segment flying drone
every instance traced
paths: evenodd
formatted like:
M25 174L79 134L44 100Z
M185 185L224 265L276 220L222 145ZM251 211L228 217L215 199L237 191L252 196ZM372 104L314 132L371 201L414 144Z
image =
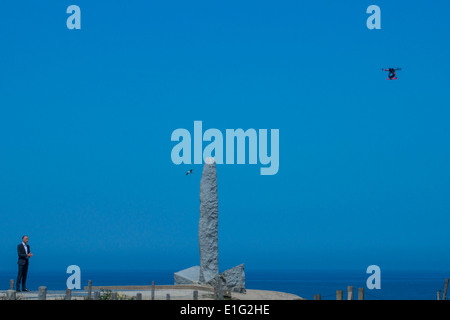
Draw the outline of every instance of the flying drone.
M396 71L400 71L402 69L400 68L389 68L387 69L382 69L382 71L388 71L389 73L387 80L395 80L397 79L396 72Z

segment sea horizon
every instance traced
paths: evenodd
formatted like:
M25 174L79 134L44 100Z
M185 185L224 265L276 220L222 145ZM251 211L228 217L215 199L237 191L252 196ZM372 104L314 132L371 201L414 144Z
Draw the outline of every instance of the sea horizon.
M315 294L320 294L322 300L336 300L336 290L342 290L344 294L344 299L347 299L347 286L353 286L354 299L358 298L358 288L364 288L364 300L435 300L438 290L443 291L445 281L450 275L450 271L440 270L383 270L381 278L381 288L369 290L366 285L367 278L371 276L360 271L348 270L246 270L246 289L278 291L294 294L311 301ZM173 273L179 270L84 270L81 275L81 290L91 280L93 286L112 286L151 285L153 280L158 285L174 285ZM64 272L52 270L35 270L29 269L27 288L35 292L41 286L46 286L48 290L65 290L67 278L71 275ZM9 290L9 281L17 276L15 271L0 271L0 290Z

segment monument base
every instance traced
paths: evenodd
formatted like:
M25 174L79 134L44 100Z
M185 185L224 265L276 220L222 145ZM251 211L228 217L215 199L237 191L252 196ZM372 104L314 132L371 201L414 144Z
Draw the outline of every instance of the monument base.
M200 270L200 266L194 266L174 273L174 285L191 284L207 284L217 288L218 281L221 281L222 288L229 290L233 292L245 293L245 278L244 263L234 267L223 272L215 277L209 281L205 283L199 283Z
M174 273L174 284L176 285L191 284L198 284L199 282L200 267L198 266L194 266Z

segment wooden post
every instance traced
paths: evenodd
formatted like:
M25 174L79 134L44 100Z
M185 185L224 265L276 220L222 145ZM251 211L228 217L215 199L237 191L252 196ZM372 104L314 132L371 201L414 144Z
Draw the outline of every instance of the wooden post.
M441 290L437 291L437 300L440 300L440 294Z
M94 298L92 299L96 300L100 300L100 292L99 291L95 291L94 294Z
M71 300L71 294L72 290L68 288L67 287L66 292L65 300Z
M136 300L142 300L142 293L137 293L136 296Z
M193 300L198 300L198 291L196 290L194 291L193 292Z
M337 290L336 293L336 300L343 300L343 290Z
M17 291L13 290L9 289L11 290L7 290L6 299L7 300L16 300L16 292Z
M358 300L364 300L364 288L358 288Z
M321 295L319 294L315 294L314 296L314 300L321 300Z
M89 300L92 299L92 281L90 280L88 280L88 298Z
M353 286L348 286L348 300L353 300Z
M10 279L10 290L14 290L14 279Z
M40 286L38 290L39 290L38 296L38 300L46 300L47 289L48 288L44 286Z
M449 282L449 278L447 278L445 283L443 295L442 300L446 300L446 298Z
M151 300L155 300L155 283L156 282L152 281L151 297Z
M170 294L166 294L166 300L170 300Z

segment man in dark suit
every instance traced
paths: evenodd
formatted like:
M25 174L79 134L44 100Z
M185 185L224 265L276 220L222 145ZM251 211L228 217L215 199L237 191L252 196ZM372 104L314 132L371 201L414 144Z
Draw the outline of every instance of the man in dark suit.
M22 282L22 291L29 291L26 287L27 272L28 270L29 258L33 256L30 251L30 246L26 243L28 243L28 235L27 237L26 235L22 237L22 243L21 243L17 246L18 258L18 275L16 285L16 291L20 292L20 285Z

